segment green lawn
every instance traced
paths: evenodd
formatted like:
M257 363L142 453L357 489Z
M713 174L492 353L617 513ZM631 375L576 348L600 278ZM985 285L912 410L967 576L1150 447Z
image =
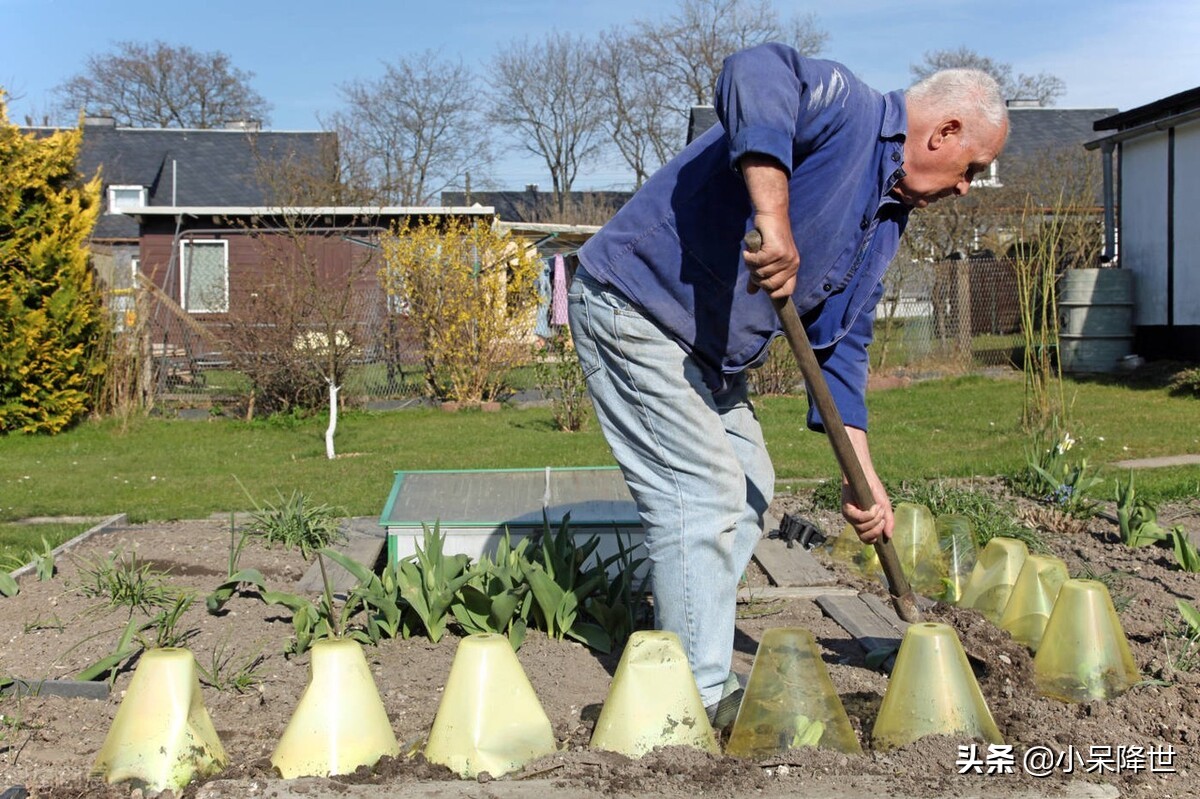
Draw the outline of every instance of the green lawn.
M0 569L11 571L19 565L31 560L26 556L31 549L39 553L48 548L52 549L89 529L92 525L84 523L40 522L36 523L0 523Z
M505 407L500 413L427 409L342 413L336 442L339 459L325 459L323 416L297 422L262 421L137 419L125 427L114 421L87 423L55 437L0 436L0 522L35 516L128 514L131 521L205 517L213 513L253 508L238 481L258 500L273 501L295 489L356 516L380 514L397 470L609 465L612 458L593 421L585 433L563 433L553 428L549 409ZM1021 379L971 377L920 382L908 388L870 393L872 444L877 468L887 481L1010 473L1022 467L1028 442L1019 427L1022 391ZM1125 459L1200 452L1197 400L1172 396L1163 388L1142 389L1099 382L1071 382L1066 385L1074 420L1067 428L1079 442L1077 452L1095 466ZM805 400L793 397L765 397L756 401L781 483L833 477L836 464L823 437L804 429ZM1200 495L1200 466L1139 472L1138 491L1150 499Z

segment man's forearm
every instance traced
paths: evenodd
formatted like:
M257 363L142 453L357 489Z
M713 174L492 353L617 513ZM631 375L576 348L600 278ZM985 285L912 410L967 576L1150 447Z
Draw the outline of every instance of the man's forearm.
M789 214L789 179L787 173L774 157L753 153L741 157L739 163L754 212L754 224L762 235L763 245L761 251L746 255L746 262L751 271L752 279L749 290L755 291L760 287L765 289L774 297L789 296L794 288L794 277L798 269L800 259L793 237Z
M786 221L788 217L789 193L788 176L782 166L773 157L751 153L744 156L739 163L756 217L767 217Z

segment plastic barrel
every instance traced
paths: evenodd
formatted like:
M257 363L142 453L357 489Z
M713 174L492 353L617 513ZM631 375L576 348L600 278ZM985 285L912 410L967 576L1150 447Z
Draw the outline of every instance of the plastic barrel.
M1059 280L1057 290L1059 318L1060 360L1063 371L1069 373L1105 373L1117 371L1119 360L1131 353L1133 333L1133 301L1134 279L1131 270L1115 268L1066 269Z

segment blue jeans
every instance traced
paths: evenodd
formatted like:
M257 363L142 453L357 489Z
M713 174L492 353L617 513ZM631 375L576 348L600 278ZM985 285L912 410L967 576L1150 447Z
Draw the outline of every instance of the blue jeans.
M639 510L650 560L656 627L679 635L705 705L718 701L730 671L736 616L736 588L763 528L763 518L773 494L774 473L742 374L724 391L714 392L705 385L698 364L652 320L620 293L593 280L580 267L568 291L569 320L577 352L601 427Z

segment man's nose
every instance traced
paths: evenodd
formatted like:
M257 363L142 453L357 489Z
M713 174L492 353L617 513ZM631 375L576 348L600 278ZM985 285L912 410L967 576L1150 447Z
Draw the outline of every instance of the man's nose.
M969 190L970 185L970 181L965 180L961 180L954 186L954 193L958 196L966 196Z

